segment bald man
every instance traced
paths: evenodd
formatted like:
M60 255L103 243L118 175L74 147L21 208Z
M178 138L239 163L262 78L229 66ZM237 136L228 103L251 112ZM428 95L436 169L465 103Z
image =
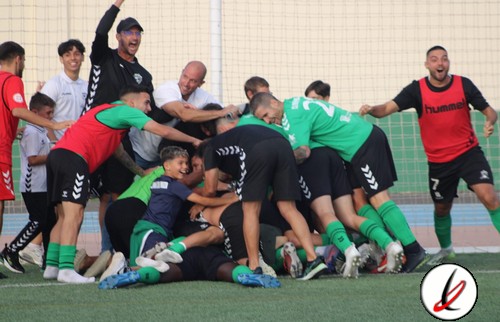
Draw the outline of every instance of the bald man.
M195 123L191 128L189 134L199 138L199 123L219 118L229 114L234 114L238 113L238 108L231 105L222 110L214 110L206 111L201 109L207 104L212 103L221 104L216 98L202 88L207 71L206 65L199 61L191 61L184 67L178 80L167 81L154 90L153 94L156 105L175 118L165 124L174 127L180 122ZM144 132L133 130L130 134L137 164L144 168L144 169L159 165L160 160L159 157L158 147L161 141L161 137Z

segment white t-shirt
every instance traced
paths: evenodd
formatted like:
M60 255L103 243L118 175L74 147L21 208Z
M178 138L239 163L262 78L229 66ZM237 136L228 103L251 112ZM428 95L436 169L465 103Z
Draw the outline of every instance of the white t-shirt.
M206 104L213 103L221 104L213 96L201 88L197 88L190 96L187 101L183 100L177 81L168 81L154 90L153 94L156 105L159 107L171 102L177 101L185 103L190 103L199 109L203 108ZM130 131L130 138L134 151L144 159L152 162L159 161L159 154L157 150L162 138L161 137L146 131L141 131L133 127ZM181 120L178 119L174 119L164 124L173 127Z
M45 94L53 99L56 103L53 120L54 122L58 122L68 120L77 120L80 116L85 104L85 99L87 95L88 82L80 78L74 81L68 77L63 70L61 73L47 81L40 92ZM65 129L54 131L57 139L59 140L65 132Z
M47 184L46 165L43 164L32 166L28 164L28 156L48 155L50 148L50 141L47 135L47 131L45 128L34 125L28 122L23 133L23 136L20 142L21 162L20 191L23 192L47 192Z

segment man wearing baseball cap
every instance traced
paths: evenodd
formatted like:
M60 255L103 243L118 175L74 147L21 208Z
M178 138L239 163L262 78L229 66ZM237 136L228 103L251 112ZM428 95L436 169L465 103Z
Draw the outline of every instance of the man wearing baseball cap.
M90 55L91 65L88 92L83 113L85 113L95 106L118 100L120 90L127 85L141 85L147 88L152 100L151 104L152 110L159 111L154 103L152 94L153 90L152 75L141 65L136 57L137 52L140 46L144 29L135 18L129 17L122 20L118 23L115 36L118 42L118 48L110 49L108 35L119 12L124 0L116 0L106 12L98 24ZM106 209L106 205L129 187L136 174L142 176L145 172L134 163L132 147L128 134L122 140L123 147L127 153L116 153L105 162L92 178L92 191L101 197L101 209ZM111 244L103 226L102 251L110 249ZM149 114L147 114L163 124L167 120L159 119ZM104 218L104 211L100 211L100 223ZM97 185L100 189L94 189Z

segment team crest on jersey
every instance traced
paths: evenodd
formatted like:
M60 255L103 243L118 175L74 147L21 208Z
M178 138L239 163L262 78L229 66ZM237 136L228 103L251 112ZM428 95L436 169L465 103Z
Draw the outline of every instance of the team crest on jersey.
M143 79L142 75L138 74L139 73L135 73L133 76L137 83L137 84L141 84Z
M13 100L17 103L22 103L23 101L23 96L19 93L15 93L13 96Z

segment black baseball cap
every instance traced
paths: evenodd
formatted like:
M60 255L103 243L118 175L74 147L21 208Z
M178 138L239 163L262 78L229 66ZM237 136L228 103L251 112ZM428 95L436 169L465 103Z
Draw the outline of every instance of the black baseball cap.
M119 33L125 30L129 30L133 27L138 27L140 31L144 31L143 29L137 20L131 17L129 17L120 21L120 22L117 27L117 33Z

